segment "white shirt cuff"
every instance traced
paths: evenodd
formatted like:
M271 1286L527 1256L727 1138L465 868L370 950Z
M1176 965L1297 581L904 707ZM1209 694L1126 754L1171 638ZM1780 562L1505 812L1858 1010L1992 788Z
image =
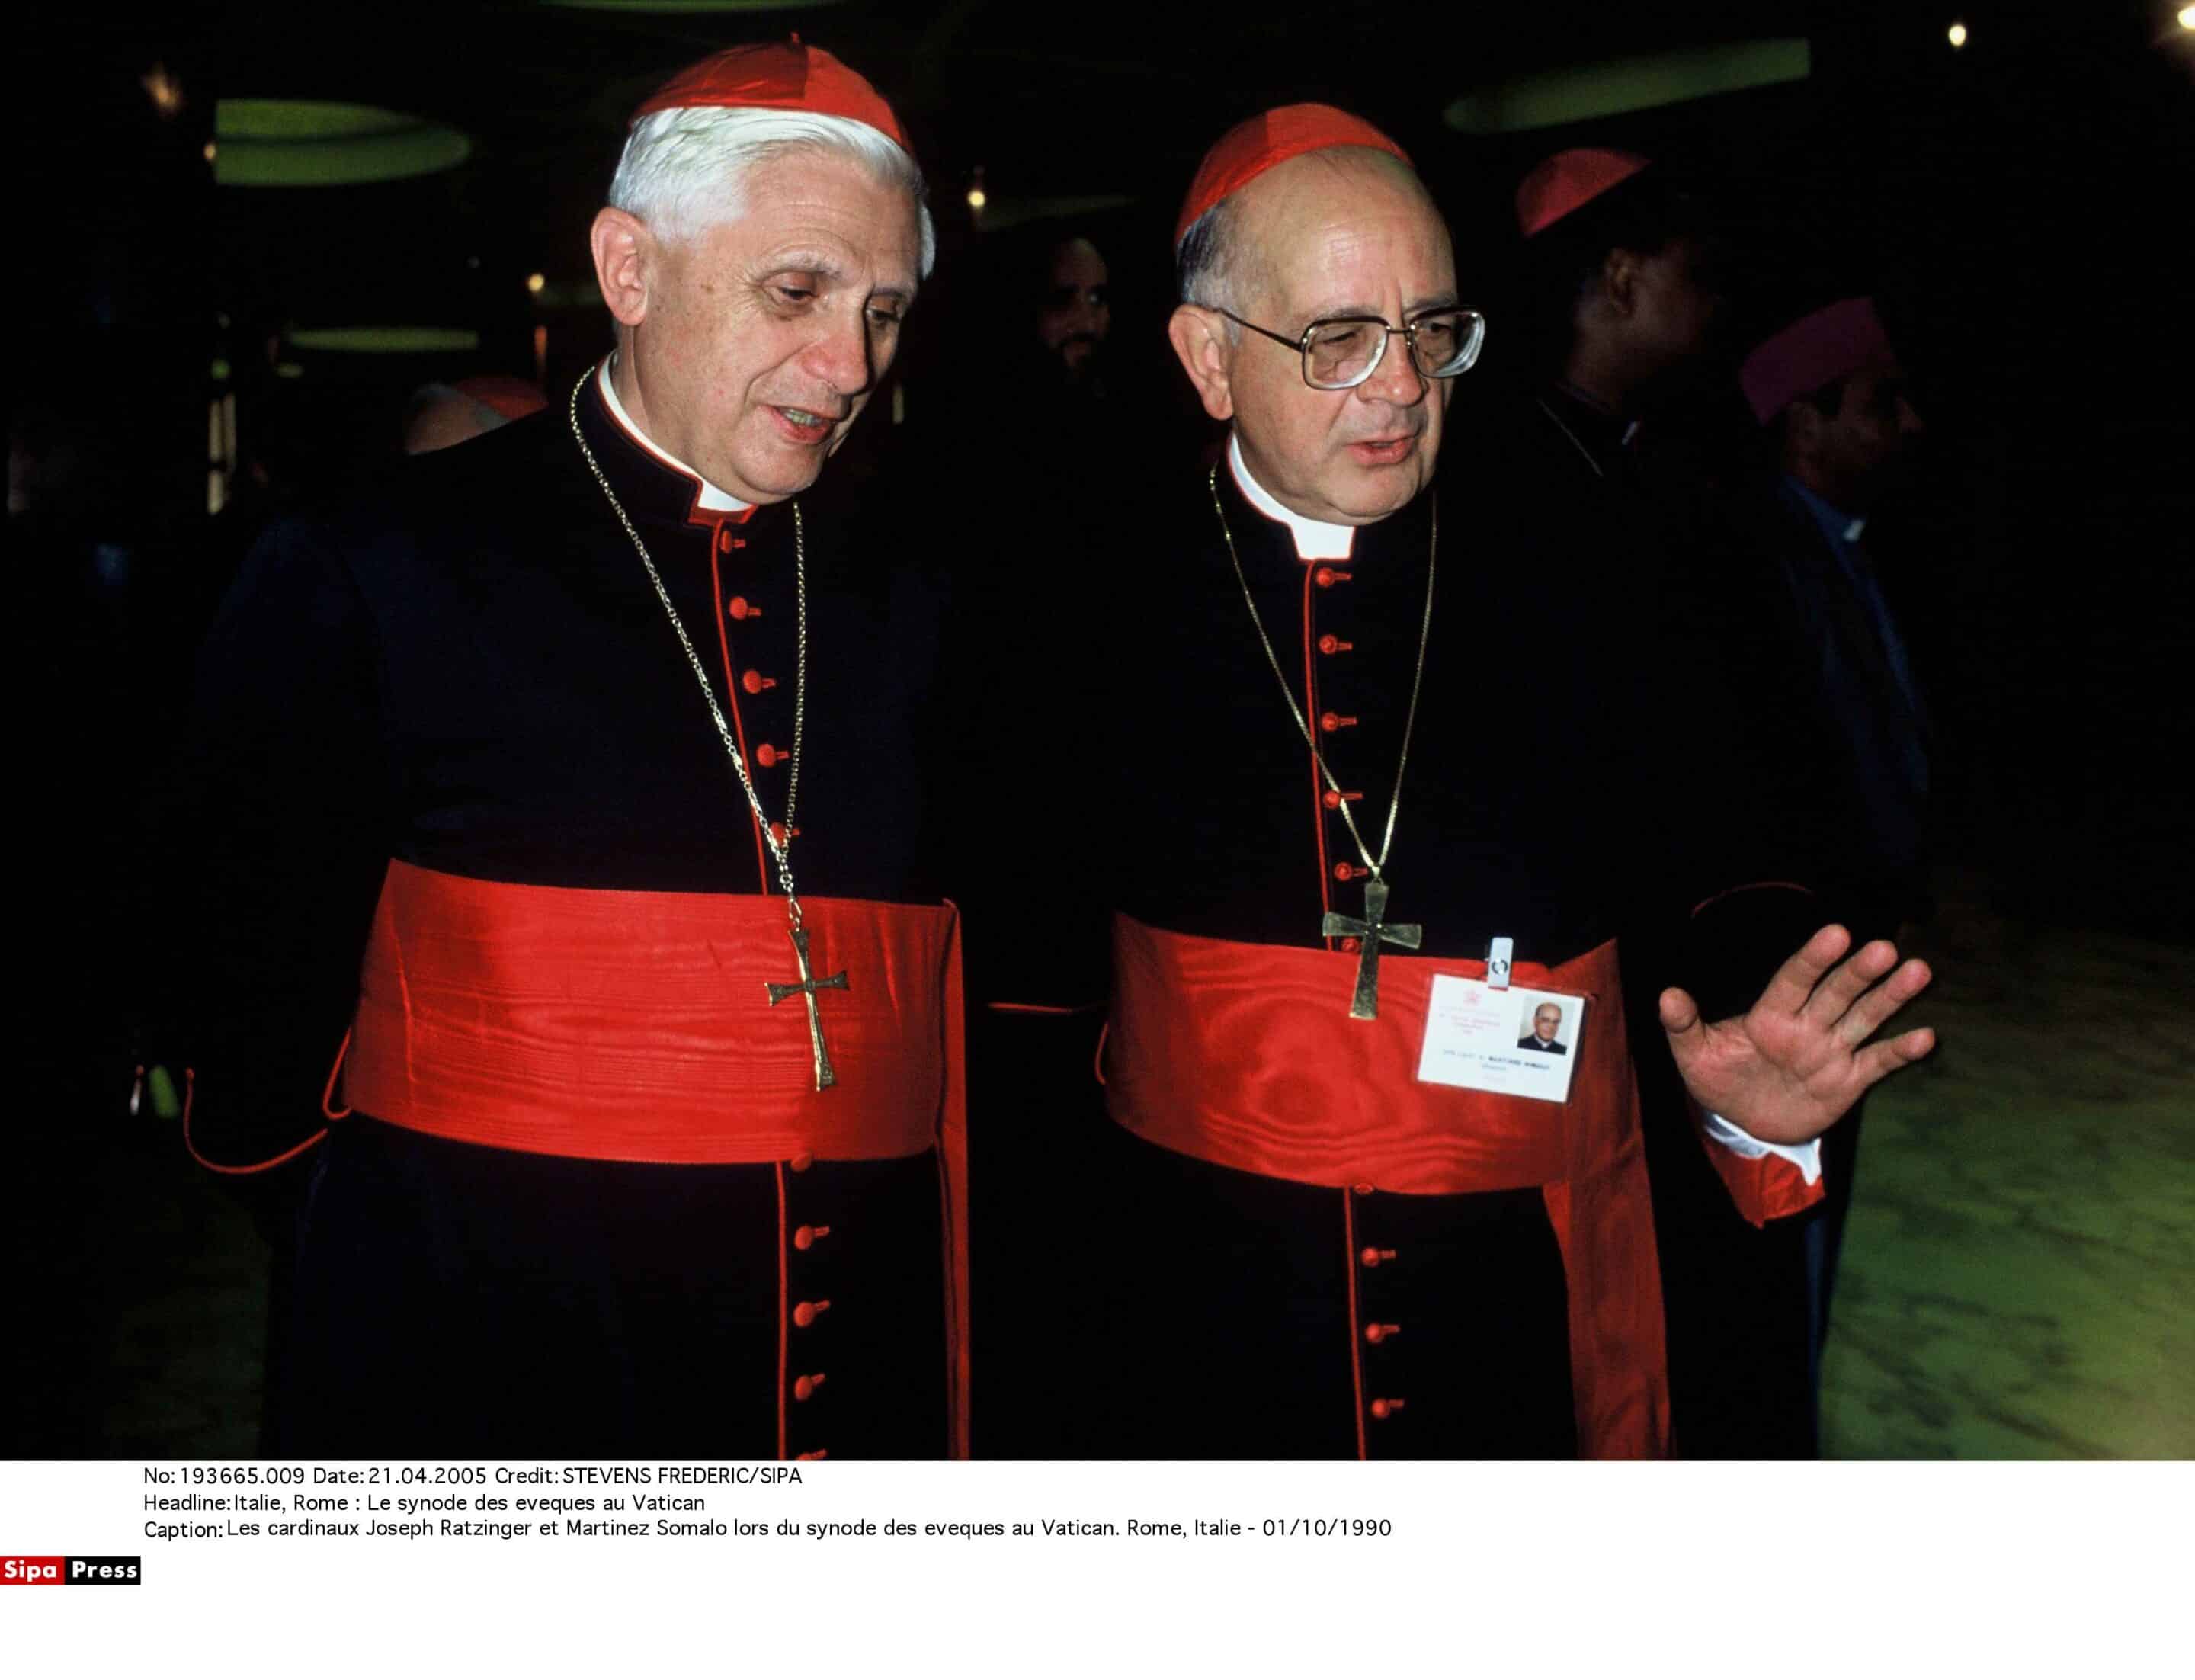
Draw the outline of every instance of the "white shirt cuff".
M1820 1141L1818 1138L1800 1146L1781 1145L1757 1139L1720 1115L1702 1109L1707 1135L1715 1143L1749 1160L1773 1155L1797 1167L1806 1184L1811 1186L1819 1180L1822 1171Z

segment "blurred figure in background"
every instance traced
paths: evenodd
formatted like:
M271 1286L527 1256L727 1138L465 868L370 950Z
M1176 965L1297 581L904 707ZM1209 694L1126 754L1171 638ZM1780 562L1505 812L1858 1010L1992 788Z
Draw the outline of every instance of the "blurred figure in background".
M1111 326L1109 270L1101 252L1088 238L1078 234L1059 241L1051 249L1037 322L1039 340L1057 358L1071 385L1093 387L1098 384L1103 366L1102 352Z
M1738 508L1755 551L1772 567L1794 697L1818 724L1823 754L1851 793L1834 844L1839 877L1864 914L1887 927L1917 916L1926 898L1925 826L1930 775L1927 717L1899 626L1882 592L1864 540L1868 520L1883 498L1911 474L1925 427L1911 401L1910 380L1869 298L1853 297L1808 313L1758 347L1745 361L1741 379L1755 417L1777 439L1774 470Z
M1697 615L1727 681L1757 696L1761 738L1772 719L1781 744L1747 753L1745 826L1772 870L1815 887L1823 917L1841 920L1857 938L1905 938L1927 908L1926 832L1931 771L1929 723L1903 633L1878 580L1864 540L1870 514L1912 468L1923 430L1903 366L1869 298L1849 297L1791 319L1745 357L1739 379L1763 443L1752 474L1718 502L1719 537L1691 554L1679 595ZM1718 1214L1707 1196L1692 1194L1671 1149L1656 1156L1657 1213L1688 1227L1689 1241L1664 1248L1679 1445L1690 1456L1733 1458L1818 1457L1820 1364L1864 1114L1857 1106L1802 1168L1823 1194L1801 1217L1754 1229Z
M1638 442L1642 417L1669 400L1702 366L1723 307L1725 251L1707 202L1640 156L1603 148L1571 148L1549 158L1524 176L1516 197L1526 292L1518 326L1529 338L1541 439L1570 467L1604 480Z
M1483 476L1489 500L1510 516L1502 542L1541 573L1622 598L1654 637L1651 702L1662 715L1711 718L1722 771L1664 800L1668 822L1692 879L1717 891L1668 898L1672 914L1641 926L1625 944L1627 999L1638 1054L1667 1329L1674 1448L1683 1457L1808 1458L1817 1452L1812 1373L1819 1335L1806 1280L1823 1267L1809 1257L1841 1219L1849 1170L1823 1168L1824 1148L1849 1161L1852 1123L1796 1149L1761 1143L1697 1111L1655 1029L1656 973L1715 971L1706 953L1741 951L1740 971L1770 964L1815 927L1855 914L1841 890L1841 849L1816 842L1864 817L1870 797L1861 782L1825 764L1818 702L1789 681L1815 633L1766 592L1782 535L1731 504L1719 461L1700 447L1710 390L1728 379L1716 343L1737 257L1716 206L1662 166L1626 152L1576 147L1550 157L1524 176L1516 194L1524 295L1518 312L1536 385L1499 472ZM1870 918L1850 923L1857 944L1896 929ZM1708 1001L1711 1015L1743 1007L1735 994Z

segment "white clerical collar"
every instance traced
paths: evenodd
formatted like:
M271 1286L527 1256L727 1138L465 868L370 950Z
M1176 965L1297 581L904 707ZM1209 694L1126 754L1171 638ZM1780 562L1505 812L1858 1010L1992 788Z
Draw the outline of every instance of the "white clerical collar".
M1354 527L1312 520L1288 509L1255 481L1242 455L1239 436L1230 432L1228 457L1230 471L1244 496L1256 511L1288 528L1293 538L1299 558L1303 561L1347 559L1351 552Z
M598 372L599 389L613 417L635 442L669 468L696 482L701 487L694 505L698 510L733 512L747 512L752 505L731 495L705 479L700 474L653 442L630 418L618 397L611 375L614 355L603 360Z

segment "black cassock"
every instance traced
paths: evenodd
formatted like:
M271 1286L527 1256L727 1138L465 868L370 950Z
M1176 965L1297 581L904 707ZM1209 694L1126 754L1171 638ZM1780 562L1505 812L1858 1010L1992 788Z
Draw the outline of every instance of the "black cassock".
M1218 1164L1108 1122L1087 1067L1094 1031L1018 1071L1058 1094L1044 1152L1060 1188L1012 1275L1012 1313L1047 1348L1027 1387L1026 1449L1056 1433L1075 1452L1154 1458L1565 1456L1613 1440L1580 1409L1565 1258L1548 1197L1535 1186L1449 1194L1368 1192ZM1507 936L1519 963L1568 964L1650 917L1678 920L1703 859L1667 842L1687 799L1652 708L1667 692L1657 638L1658 579L1575 542L1575 528L1510 494L1503 463L1484 447L1443 476L1437 585L1422 696L1387 876L1391 920L1423 926L1421 955L1466 968ZM1318 779L1237 585L1203 470L1183 471L1122 509L1086 564L1086 610L1069 639L1090 656L1080 703L1040 714L1072 769L1046 797L1073 817L1028 850L1058 867L1026 872L1017 890L1085 935L1106 910L1166 935L1333 953L1332 1017L1345 1033L1357 959L1320 934L1325 913L1363 914L1360 856ZM1218 496L1276 658L1375 853L1397 773L1426 597L1435 496L1357 532L1346 561L1301 560L1288 528L1254 510L1223 462ZM1658 1302L1628 1350L1643 1363L1622 1451L1666 1446ZM977 1136L996 1112L977 1066ZM1619 1028L1623 1007L1607 998L1588 1033ZM1078 1002L1074 984L1022 1004ZM1062 1025L1029 1016L1025 1044ZM1042 638L1057 682L1063 638ZM971 912L977 952L989 918ZM1616 1147L1635 1161L1636 1129Z
M249 562L205 654L192 770L198 809L197 950L176 1013L194 1084L191 1138L201 1158L231 1167L278 1156L320 1127L323 1093L360 995L361 956L393 860L419 880L513 904L624 911L665 894L699 915L777 893L759 832L643 565L584 463L561 407L475 442L405 464L371 504L270 530ZM270 1376L269 1445L300 1455L935 1456L948 1449L947 1226L939 1147L886 1158L783 1158L683 1165L489 1146L378 1119L362 1105L281 1174L301 1176ZM934 907L937 894L920 857L913 748L937 628L935 597L856 542L822 490L804 498L810 648L794 868L803 899ZM739 519L703 508L700 482L649 452L608 409L591 378L578 406L589 442L655 559L775 818L786 795L797 667L793 507L780 504ZM743 1068L725 1058L692 1071L682 1096L741 1123ZM879 995L883 976L855 970L845 994L820 993L820 1019ZM771 979L795 979L780 897L769 897ZM807 1054L800 997L755 1023ZM544 1077L589 1052L584 1011L577 1011ZM742 982L740 1009L765 1007Z

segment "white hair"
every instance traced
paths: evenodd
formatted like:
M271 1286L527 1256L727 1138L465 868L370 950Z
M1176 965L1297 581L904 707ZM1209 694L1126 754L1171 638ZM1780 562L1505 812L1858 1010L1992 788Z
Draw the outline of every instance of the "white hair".
M653 113L633 125L611 183L608 200L671 239L689 239L715 225L744 216L748 176L758 166L786 155L832 153L852 159L879 179L904 188L914 202L920 228L920 275L927 277L935 262L936 236L920 168L906 151L878 130L852 118L808 112L759 107L679 107Z
M1243 274L1248 254L1238 235L1236 207L1231 195L1210 207L1185 231L1176 250L1178 301L1237 315L1245 312ZM1240 342L1242 329L1233 319L1226 319L1224 328L1230 343Z

